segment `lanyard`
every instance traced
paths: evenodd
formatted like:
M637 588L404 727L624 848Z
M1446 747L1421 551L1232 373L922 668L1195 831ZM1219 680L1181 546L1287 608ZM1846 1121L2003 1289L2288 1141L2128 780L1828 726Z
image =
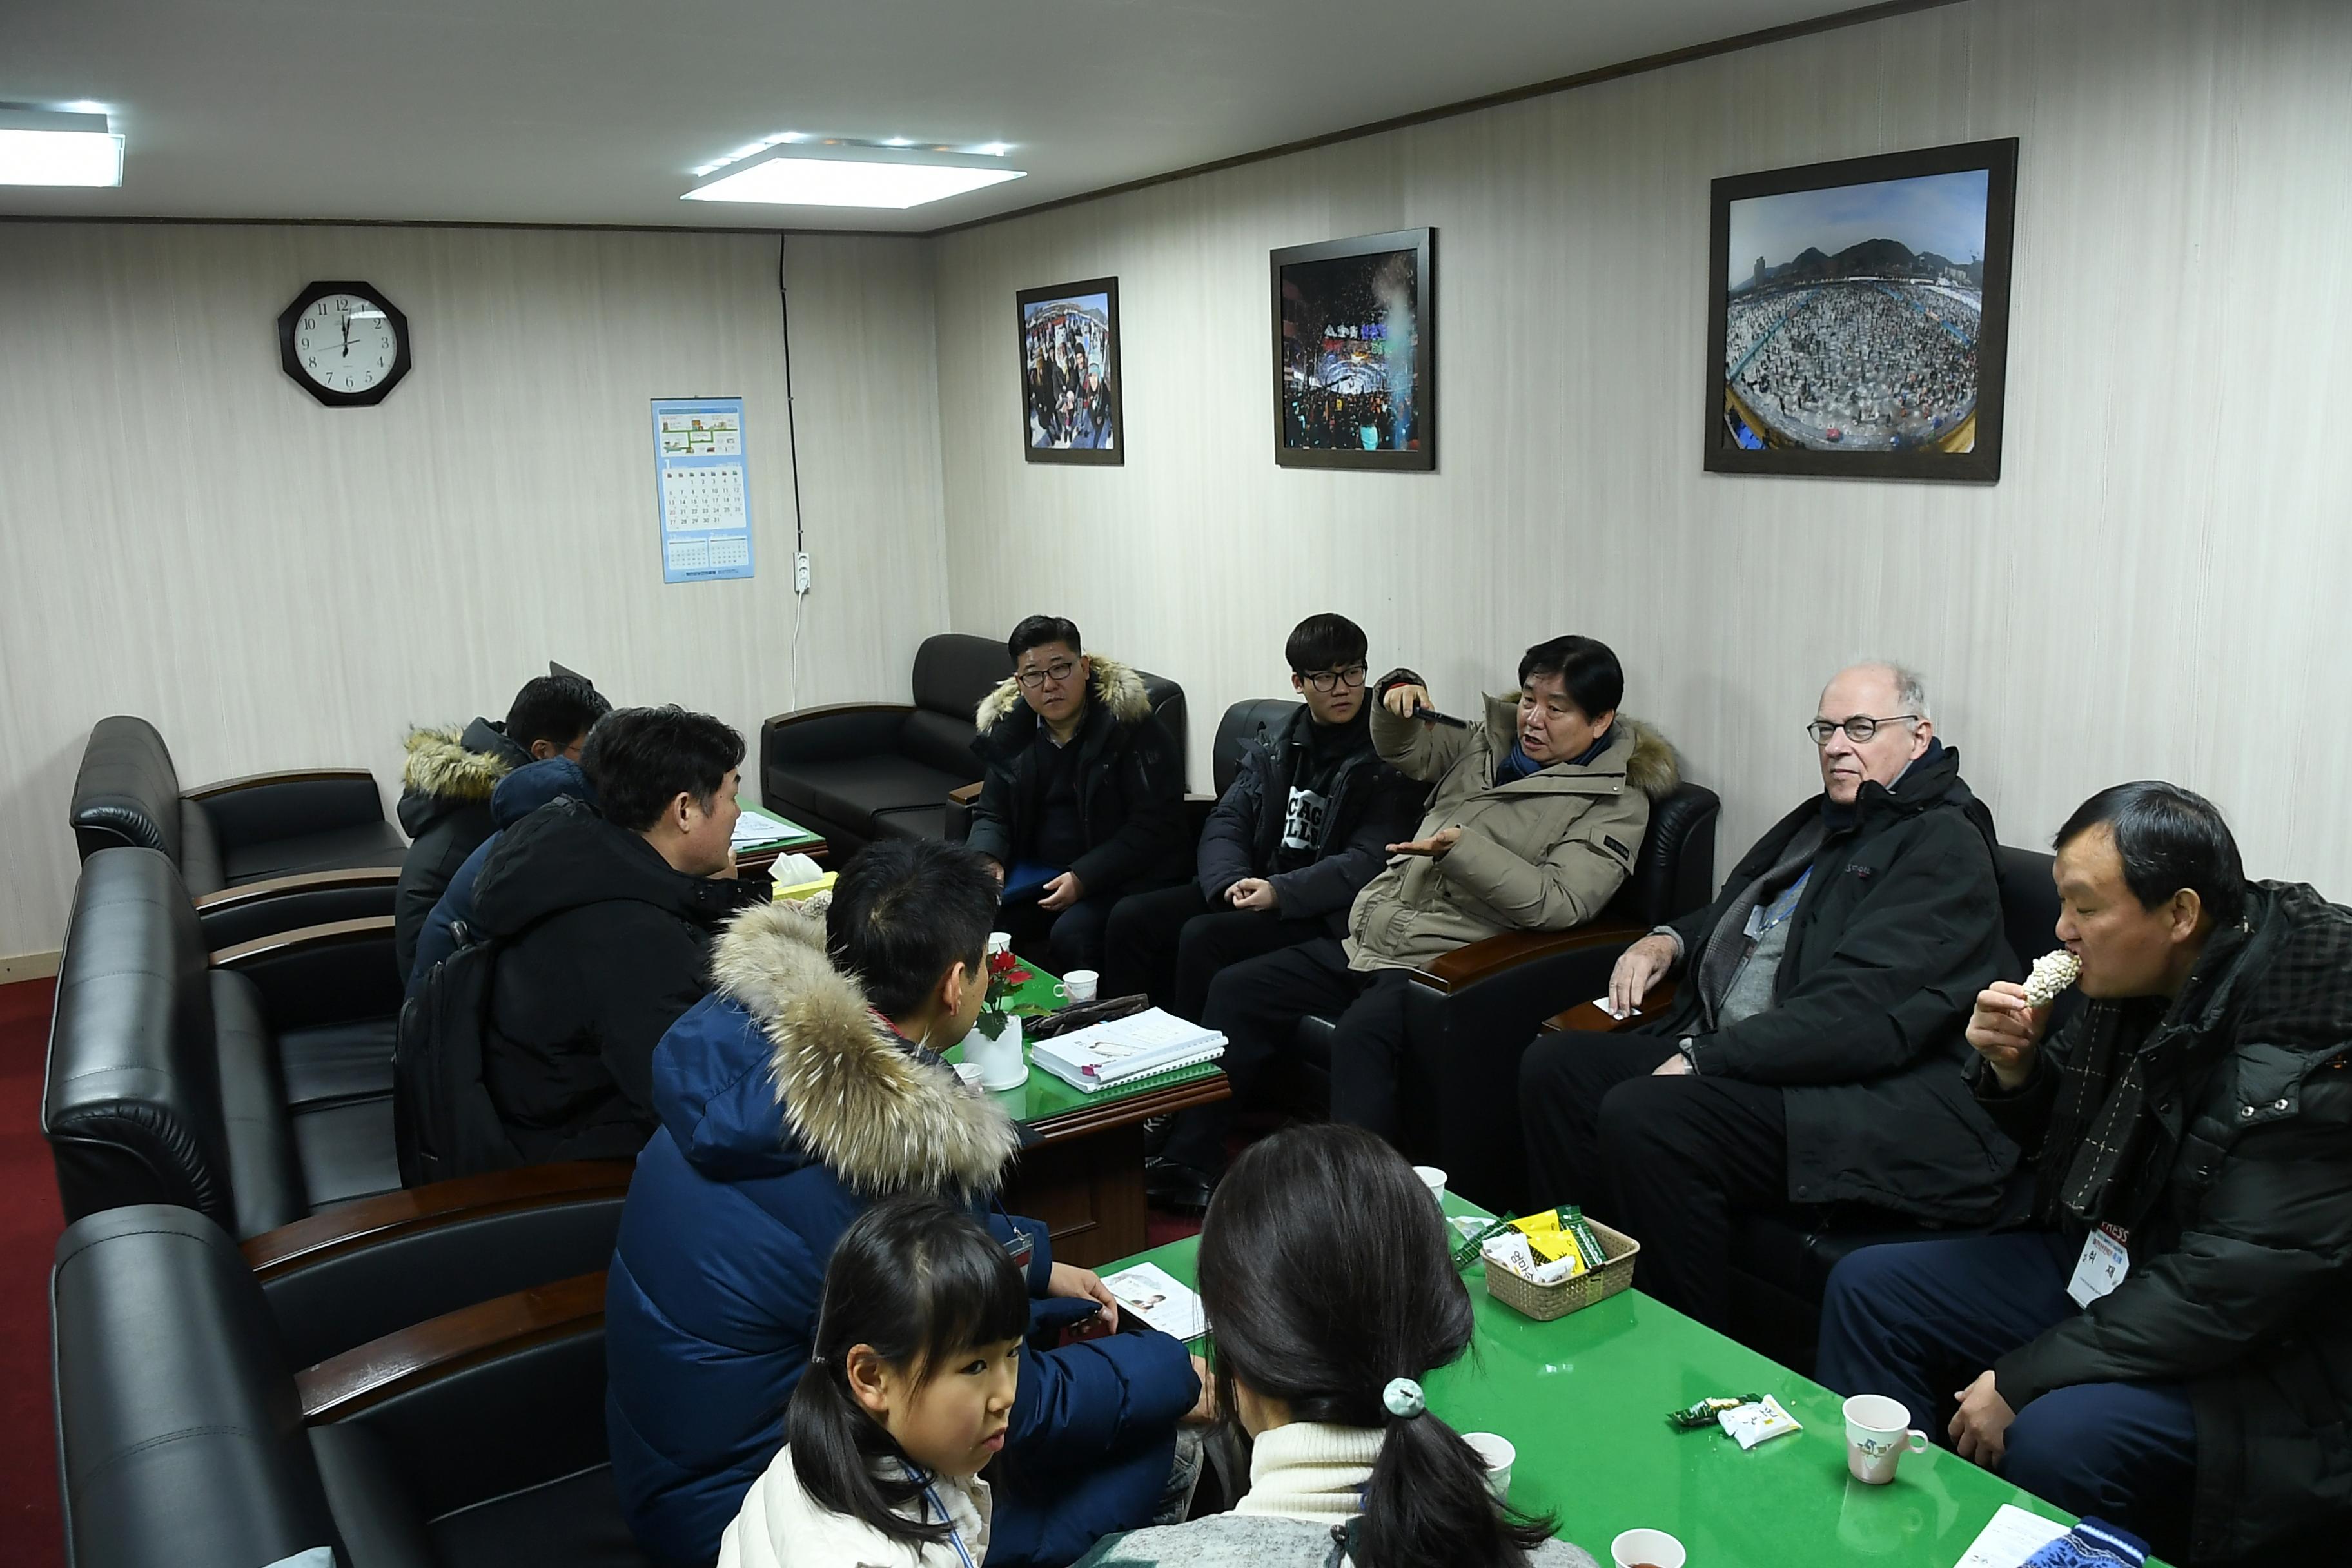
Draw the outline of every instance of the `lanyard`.
M964 1545L951 1515L940 1500L929 1481L909 1464L908 1469L908 1479L919 1485L929 1508L940 1512L941 1521L947 1524L950 1532L949 1539L964 1568L975 1568L975 1564Z

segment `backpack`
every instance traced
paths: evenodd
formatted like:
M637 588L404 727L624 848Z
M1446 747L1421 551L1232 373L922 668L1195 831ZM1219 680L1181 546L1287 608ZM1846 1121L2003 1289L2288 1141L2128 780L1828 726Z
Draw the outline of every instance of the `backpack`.
M505 1131L482 1077L496 959L507 942L491 939L475 940L461 923L455 931L460 944L451 955L435 965L400 1011L394 1061L395 1144L402 1182L407 1187L516 1166L523 1163Z

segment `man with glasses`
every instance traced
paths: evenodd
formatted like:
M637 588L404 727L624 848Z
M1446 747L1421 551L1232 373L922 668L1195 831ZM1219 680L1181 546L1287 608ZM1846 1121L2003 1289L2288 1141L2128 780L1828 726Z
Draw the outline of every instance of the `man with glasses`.
M1377 757L1370 738L1364 631L1346 616L1322 613L1298 623L1285 646L1293 688L1305 700L1281 732L1244 754L1234 779L1209 816L1199 844L1194 881L1123 899L1111 915L1105 963L1106 994L1147 993L1156 1004L1191 1021L1203 1017L1210 981L1230 963L1319 937L1339 937L1354 897L1385 865L1388 844L1410 836L1423 791Z
M1958 753L1937 739L1921 679L1898 666L1873 662L1843 670L1829 684L1807 729L1825 787L1771 828L1732 872L1716 902L1646 935L1622 954L1610 979L1610 1010L1657 1012L1633 1031L1540 1036L1521 1060L1520 1101L1536 1202L1579 1204L1642 1240L1638 1281L1647 1292L1719 1330L1727 1326L1729 1242L1736 1215L1795 1206L1855 1205L1945 1226L1990 1223L2018 1156L1963 1082L1964 1029L1977 993L2018 965L2004 943L1991 815L1959 778ZM1654 984L1679 980L1671 1003L1645 1002Z
M1113 907L1124 894L1176 883L1187 869L1181 758L1153 709L1141 676L1124 663L1082 651L1079 630L1066 618L1034 615L1019 623L1007 641L1015 671L978 707L973 749L985 767L982 790L971 811L967 844L991 860L1003 887L1004 919L1017 943L1059 973L1101 967L1104 933Z

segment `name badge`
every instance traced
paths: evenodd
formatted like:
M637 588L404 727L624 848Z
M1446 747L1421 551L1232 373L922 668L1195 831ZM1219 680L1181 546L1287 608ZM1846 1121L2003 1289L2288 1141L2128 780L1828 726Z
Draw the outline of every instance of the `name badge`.
M2078 1306L2084 1307L2112 1292L2128 1273L2129 1258L2126 1245L2127 1233L2112 1225L2102 1225L2090 1231L2066 1290Z
M1034 1257L1034 1237L1026 1231L1016 1228L1014 1235L1002 1244L1007 1256L1016 1267L1025 1271Z

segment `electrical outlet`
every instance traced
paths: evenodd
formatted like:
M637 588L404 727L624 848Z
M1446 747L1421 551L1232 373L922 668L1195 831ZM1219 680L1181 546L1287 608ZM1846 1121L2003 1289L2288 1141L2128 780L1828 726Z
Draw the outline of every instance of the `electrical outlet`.
M794 560L794 590L796 594L804 595L810 592L810 556L806 552L796 552Z

